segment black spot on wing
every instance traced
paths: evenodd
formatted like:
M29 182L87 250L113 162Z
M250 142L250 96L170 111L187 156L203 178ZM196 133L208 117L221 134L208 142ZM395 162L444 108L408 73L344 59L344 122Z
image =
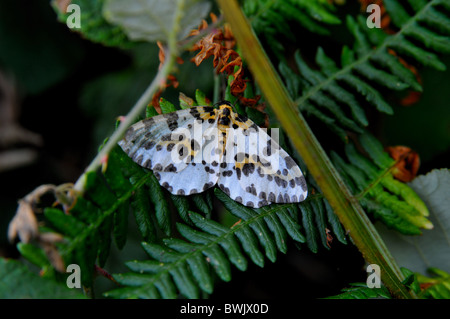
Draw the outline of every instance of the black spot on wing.
M164 172L173 172L173 173L177 172L177 168L172 164L170 164L164 168Z
M171 137L172 134L170 133L168 134L164 134L166 135L161 136L161 141L170 141L172 140Z
M290 169L295 166L297 166L297 165L293 159L289 156L288 155L285 159L286 166L289 170Z
M194 118L198 119L200 118L200 114L196 107L192 108L191 108L189 112Z
M147 159L142 165L144 167L150 169L152 167L152 163L151 159Z
M192 139L191 142L191 148L193 151L197 151L200 150L200 145L196 140Z
M230 189L224 185L222 184L219 185L220 189L222 189L229 197L230 195Z
M246 189L246 193L247 192L251 194L256 196L257 194L256 189L253 184L250 186L246 187L245 191Z
M162 185L163 187L167 189L167 190L171 192L173 191L173 187L166 182L165 181Z
M238 121L241 122L246 122L248 119L248 117L243 115L237 114L238 115L234 118Z
M174 143L169 143L167 146L167 151L171 152L173 148L175 145Z
M296 184L301 187L304 192L307 190L306 180L305 180L304 176L300 176L302 177L296 177L295 180Z
M131 127L126 131L125 138L125 140L128 141L131 139L134 134L134 129L135 128Z
M134 162L135 162L140 165L142 166L141 164L143 159L143 155L142 154L140 155L136 158L136 156L133 156L133 158Z
M294 179L290 179L292 180L289 180L289 185L291 188L295 188L296 184Z
M242 171L245 176L248 176L254 173L255 169L255 165L252 163L247 163L243 165Z
M213 182L209 182L205 184L203 188L203 191L205 191L213 186L214 184Z
M146 128L149 128L155 124L155 122L154 118L151 117L151 118L144 119L142 123L144 124Z
M260 207L265 206L271 204L265 200L263 200L258 202L258 207Z
M258 132L259 128L254 122L250 127L250 129L254 130L254 131Z
M177 112L173 112L173 113L164 114L164 116L166 119L168 127L171 131L173 131L178 128L178 117L179 119Z
M232 170L226 170L222 172L222 175L225 177L232 176L233 172Z
M144 144L144 148L147 150L149 150L153 148L156 144L156 142L152 140L149 141Z
M241 169L240 168L236 168L236 174L239 181L241 178Z

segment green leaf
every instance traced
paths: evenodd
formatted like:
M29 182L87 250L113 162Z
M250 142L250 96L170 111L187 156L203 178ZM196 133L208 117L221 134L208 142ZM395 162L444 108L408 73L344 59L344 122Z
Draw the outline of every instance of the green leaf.
M175 106L170 102L163 98L161 98L160 105L162 113L168 113L175 112L176 110Z
M410 185L424 201L430 210L429 220L436 226L433 230L429 230L419 237L413 237L403 236L397 233L387 230L380 226L379 230L386 244L399 264L415 272L425 274L428 267L432 265L448 272L450 271L450 244L448 240L450 231L450 213L449 209L450 205L448 194L448 190L450 187L450 170L446 169L434 170L427 174L416 177L410 184Z
M47 267L50 263L45 253L42 248L38 248L38 247L30 243L25 243L21 242L17 244L17 247L22 256L26 258L28 261L41 268Z
M324 299L390 299L392 298L388 290L383 286L380 288L368 288L365 283L352 283L349 288L342 289L342 293L334 296L328 297Z
M277 215L287 232L290 236L292 238L296 241L302 243L304 243L306 240L302 233L300 231L300 225L295 222L286 210L283 209L276 212Z
M76 289L70 289L63 283L58 283L52 280L38 276L37 274L31 272L26 266L19 262L14 260L7 260L3 258L0 258L0 299L76 299L86 298Z
M199 291L186 267L187 266L183 264L173 269L170 272L173 278L174 282L180 291L185 296L190 299L195 299L199 297Z
M235 237L230 234L228 237L220 241L219 243L227 254L231 262L239 269L243 271L247 269L247 261L243 255ZM189 212L189 216L195 225L202 230L216 236L222 236L226 235L229 231L229 229L216 222L213 221L193 212Z
M302 213L302 223L305 230L306 238L306 242L308 247L311 251L315 253L318 252L317 236L317 232L316 228L314 224L314 213L310 205L305 204L303 205L299 205L300 209Z
M400 2L393 0L386 0L384 3L388 12L395 12L395 14L392 18L393 23L399 27L403 26L405 24L409 21L411 17L410 16L404 8L402 4Z
M127 236L128 224L129 206L129 202L123 202L115 212L113 216L114 216L113 220L114 226L114 231L113 231L115 242L118 248L121 249L123 248L126 242Z
M420 286L417 280L417 276L410 270L404 267L402 267L401 270L405 278L402 283L406 286L409 287L412 291L416 293L416 294L420 292Z
M136 223L138 227L140 233L145 242L154 242L156 239L156 230L150 215L150 213L153 213L153 210L150 205L148 193L144 188L140 187L135 190L134 198L131 201L131 208L135 217Z
M323 247L329 249L328 243L327 240L327 236L325 216L324 207L322 201L316 200L318 201L312 201L310 202L314 212L316 227L318 231L319 237L322 243Z
M207 102L205 93L197 89L195 92L195 99L197 103L197 105L201 106L205 106L210 104Z
M85 187L88 192L90 200L95 203L103 209L105 210L109 208L111 204L116 201L116 197L100 175L96 172L90 172L86 174L86 182Z
M156 178L150 171L151 176L146 183L150 189L149 194L152 201L155 209L156 217L159 227L163 230L165 234L170 235L171 231L171 223L170 212L169 208L168 203L164 195L163 190L160 186Z
M206 202L205 194L195 194L190 197L195 204L198 209L207 217L210 218L212 211L212 205L211 207L207 201Z
M398 52L414 59L424 65L432 67L440 71L444 71L446 68L445 64L438 59L437 55L433 53L423 49L417 46L412 42L408 40L403 36L399 36L400 42L391 44L391 47Z
M303 57L297 52L293 55L300 75L288 70L284 57L279 67L289 92L304 113L318 119L343 140L346 141L349 130L360 134L362 126L368 126L368 121L364 110L366 106L359 97L373 105L380 112L392 115L394 110L384 98L385 92L380 90L383 87L392 91L403 91L409 88L420 92L422 89L415 74L403 65L401 61L412 59L424 65L428 65L439 70L445 70L445 64L439 60L438 53L447 53L450 49L449 30L442 26L450 23L448 16L434 9L440 1L432 1L425 6L416 3L413 7L417 11L411 16L402 6L391 0L388 8L390 16L395 16L396 23L401 29L391 36L382 31L366 28L366 18L360 15L356 19L347 15L347 28L355 39L353 47L343 46L340 66L326 55L323 49L319 47L315 59L316 65L310 61L310 57ZM436 22L426 18L429 13L437 15ZM341 103L351 110L351 118L345 111ZM425 24L418 22L423 20L429 21ZM442 32L437 32L436 27L440 28ZM390 50L395 51L395 55L391 54Z
M103 15L109 22L120 26L131 40L142 40L151 42L160 41L166 42L173 34L177 40L182 39L187 36L191 29L195 28L210 10L211 5L208 1L190 0L179 1L175 0L158 1L154 0L143 0L145 1L134 0L125 2L120 0L105 0L103 11Z
M100 43L107 46L117 46L123 48L129 48L133 46L133 43L128 40L121 27L110 24L106 21L102 15L102 10L105 0L73 0L69 3L80 6L80 29L75 29L83 34L83 36L91 41ZM72 12L61 12L58 7L56 0L52 0L52 5L58 15L58 19L65 24Z
M111 245L112 240L111 236L111 232L113 228L113 216L107 216L101 225L98 229L99 240L98 243L98 261L100 267L104 267L109 256Z
M79 234L85 229L86 225L72 216L66 214L62 211L58 209L52 208L46 208L44 212L45 216L50 222L54 227L62 233L70 237L75 237Z
M179 196L171 194L171 197L172 201L178 212L183 221L187 223L188 225L192 225L192 222L189 217L189 202L188 197L184 196Z
M257 237L260 243L265 250L267 256L273 263L276 259L276 247L273 238L270 233L264 221L257 217L259 215L251 209L247 207L241 205L231 199L220 190L216 189L215 191L216 195L224 204L228 208L232 214L247 221L254 219L249 225L253 230Z
M435 267L432 267L427 270L432 276L431 278L420 274L416 274L418 284L426 286L420 294L420 296L424 298L445 299L450 299L450 274Z

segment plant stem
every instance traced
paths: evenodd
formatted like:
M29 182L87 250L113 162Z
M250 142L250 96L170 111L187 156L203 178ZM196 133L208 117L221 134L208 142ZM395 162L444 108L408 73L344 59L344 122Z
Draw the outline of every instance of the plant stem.
M302 158L326 198L367 262L379 265L381 270L381 279L385 285L396 298L413 298L401 282L403 276L401 272L384 243L356 199L342 180L296 106L295 102L291 99L274 68L271 64L236 0L216 0L231 28L244 57L255 79L268 102Z
M74 186L75 190L83 194L85 184L86 174L99 168L103 160L123 137L126 131L134 122L138 116L142 113L157 90L163 87L166 79L174 65L175 59L175 55L172 50L168 49L165 53L165 62L159 70L156 76L151 83L138 100L122 122L112 135L104 146L78 179Z

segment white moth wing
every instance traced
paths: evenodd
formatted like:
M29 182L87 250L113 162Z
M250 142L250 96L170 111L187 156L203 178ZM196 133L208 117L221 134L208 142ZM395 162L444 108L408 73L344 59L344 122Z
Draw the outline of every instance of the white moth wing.
M226 157L222 165L218 183L219 187L233 199L247 206L254 207L260 207L274 203L294 203L303 201L307 196L307 188L305 179L300 169L296 163L266 132L248 119L244 123L240 123L234 129L230 129L227 139Z
M218 144L217 136L213 136L217 126L216 110L211 107L194 107L191 108L157 116L143 120L130 127L125 136L119 143L123 150L138 164L153 171L160 184L173 194L182 195L188 195L202 192L216 184L219 173L218 169L214 169L221 161L221 152L216 151Z

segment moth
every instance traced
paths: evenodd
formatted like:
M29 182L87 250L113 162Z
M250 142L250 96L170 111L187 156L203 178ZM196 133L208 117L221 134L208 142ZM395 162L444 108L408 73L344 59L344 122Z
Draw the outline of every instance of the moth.
M279 145L275 139L267 134L266 130L259 127L247 117L234 112L229 101L222 101L217 109L211 106L197 106L145 119L136 123L130 127L119 144L124 151L135 162L144 168L151 169L161 185L171 193L177 195L189 195L203 192L216 185L232 199L246 206L257 208L274 203L294 203L303 201L307 196L307 184L299 167L292 158Z

